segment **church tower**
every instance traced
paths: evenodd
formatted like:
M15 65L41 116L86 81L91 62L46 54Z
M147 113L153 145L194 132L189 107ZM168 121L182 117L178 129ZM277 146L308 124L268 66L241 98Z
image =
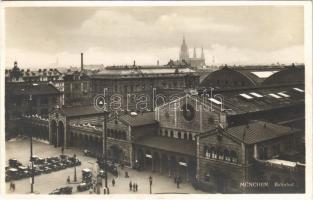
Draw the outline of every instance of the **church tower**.
M202 46L201 59L204 60L205 60L204 51L203 52L203 48Z
M183 42L181 46L180 53L180 58L181 62L183 60L187 61L189 58L189 52L188 47L185 41L185 37L183 37Z
M193 58L197 58L196 53L196 49L194 47Z

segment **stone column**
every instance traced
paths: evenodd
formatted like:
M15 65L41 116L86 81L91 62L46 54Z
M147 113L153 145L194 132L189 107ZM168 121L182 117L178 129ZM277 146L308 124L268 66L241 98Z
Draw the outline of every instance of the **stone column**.
M170 157L167 157L168 165L167 169L168 167L168 173L170 178L172 176L171 171L171 162Z
M254 158L257 159L258 159L258 149L257 144L254 144Z

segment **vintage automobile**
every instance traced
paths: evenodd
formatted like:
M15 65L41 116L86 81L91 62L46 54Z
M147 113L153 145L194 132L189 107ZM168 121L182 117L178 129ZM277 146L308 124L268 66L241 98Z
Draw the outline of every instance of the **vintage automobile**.
M87 150L89 149L84 149L83 152L85 156L93 157L97 157L97 154L93 151Z
M17 180L22 178L21 174L19 173L18 169L14 168L10 168L6 171L6 175L8 176L8 179L13 180Z
M48 194L52 195L65 194L72 194L72 191L73 187L69 186L63 186L65 187L61 187L56 189L50 193Z
M52 171L52 169L46 165L41 165L40 168L43 172L43 173L48 174L46 173L51 173Z
M81 165L81 160L80 162L77 158L73 157L70 157L67 159L73 163L73 166L77 166Z
M14 159L9 159L9 167L13 168L17 168L18 167L23 165L18 161L19 160Z
M85 183L87 182L84 182L80 183L77 187L77 191L81 192L84 191L88 190L92 187L92 183L91 182Z
M105 178L105 174L104 170L99 170L98 176L102 177L100 178Z
M88 168L86 168L82 170L82 182L90 183L92 180L92 173L90 169Z
M19 173L21 177L21 178L25 178L30 176L31 174L30 169L29 171L28 167L22 166L20 166L17 168Z

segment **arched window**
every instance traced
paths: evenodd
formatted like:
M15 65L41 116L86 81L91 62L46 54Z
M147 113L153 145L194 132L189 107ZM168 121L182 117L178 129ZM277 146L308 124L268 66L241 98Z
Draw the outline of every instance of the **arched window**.
M126 140L127 139L127 135L125 131L123 131L123 139Z
M168 131L166 129L165 132L164 136L168 136Z
M224 151L224 160L228 162L230 162L230 154L228 150L226 148Z
M210 158L217 159L217 153L215 148L213 146L210 150L210 154L211 152Z
M189 140L192 140L192 133L189 133Z
M207 145L205 145L203 151L204 156L207 157L208 157L208 149L209 149Z
M184 139L187 140L187 136L188 137L186 132L185 134L184 132Z
M178 134L178 138L181 139L181 132L179 130Z
M230 153L230 161L234 163L238 163L238 157L236 152L232 150Z
M217 159L222 160L224 160L224 156L223 151L219 148L217 151Z

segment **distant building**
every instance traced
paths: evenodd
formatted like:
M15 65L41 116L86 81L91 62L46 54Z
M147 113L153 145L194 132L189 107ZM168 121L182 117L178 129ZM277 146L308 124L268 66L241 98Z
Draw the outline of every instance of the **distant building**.
M199 76L195 74L195 71L187 67L184 63L178 64L170 61L168 65L162 66L140 66L135 64L131 66L111 66L92 75L91 74L93 96L104 93L104 88L108 88L107 93L110 98L113 94L122 96L122 105L125 109L126 103L129 110L136 111L136 104L140 95L148 95L148 108L152 108L153 95L162 94L168 97L174 94L178 91L183 91L186 89L194 89L198 87L199 80Z
M5 72L5 83L8 84L17 84L26 85L32 83L49 83L53 85L62 93L60 97L60 102L61 106L64 102L64 96L63 98L64 87L63 74L57 69L49 68L51 69L42 69L34 70L26 69L26 70L18 68L18 64L15 60L13 69L6 69Z
M60 97L62 94L56 87L51 84L47 83L34 83L30 84L6 84L5 87L6 92L5 95L5 110L6 132L6 137L9 133L11 137L18 134L22 134L22 127L19 121L24 117L32 117L48 121L48 115L51 110L56 106L60 105Z
M180 49L179 60L180 61L184 61L190 65L193 68L197 69L202 68L206 65L205 62L205 58L203 50L203 47L201 50L201 56L199 57L198 58L196 54L196 50L194 47L193 56L194 57L190 57L189 54L189 50L187 44L185 40L185 38L183 38L183 42Z
M86 105L90 105L93 103L92 100L92 85L90 76L96 72L86 68L86 65L84 65L83 57L83 53L81 53L81 63L80 70L74 69L68 69L64 74L64 104L65 106Z

